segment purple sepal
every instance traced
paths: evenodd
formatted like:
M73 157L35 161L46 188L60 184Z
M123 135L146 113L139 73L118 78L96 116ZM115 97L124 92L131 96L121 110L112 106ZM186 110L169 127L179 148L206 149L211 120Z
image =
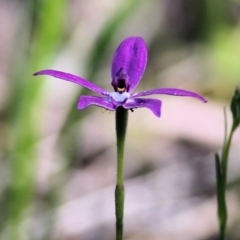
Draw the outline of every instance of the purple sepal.
M119 70L122 68L126 71L129 77L130 87L128 92L132 92L138 84L141 79L145 69L147 61L147 49L146 45L144 41L141 37L129 37L124 40L119 46L115 52L114 56L113 56L111 72L112 79L113 83L115 81L115 77Z
M112 111L116 110L116 108L112 103L108 102L107 102L105 98L96 96L95 96L84 95L80 96L78 103L78 109L81 110L91 105L93 105L101 107Z
M155 116L160 117L161 113L161 101L157 99L146 99L138 98L137 98L130 99L132 100L128 102L123 105L123 106L125 109L140 108L145 107L149 109L153 112Z
M106 91L100 87L90 82L89 81L74 75L67 73L59 71L49 69L45 69L47 70L44 70L37 72L33 74L34 76L41 75L47 75L60 79L68 81L75 83L76 83L93 91L94 92L101 94L104 94Z
M208 101L201 96L193 92L180 89L172 88L161 88L159 89L154 89L141 92L137 93L132 95L132 97L139 97L151 95L156 94L163 94L176 96L180 96L193 97L203 102L207 102Z

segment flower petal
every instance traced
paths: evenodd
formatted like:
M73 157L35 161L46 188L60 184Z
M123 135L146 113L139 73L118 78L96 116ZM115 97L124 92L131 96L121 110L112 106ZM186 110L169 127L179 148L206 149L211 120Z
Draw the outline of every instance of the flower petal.
M203 102L207 102L208 101L201 96L196 93L193 92L180 89L172 88L161 88L159 89L154 89L141 92L131 95L134 97L140 97L149 95L158 94L162 94L178 96L184 96L197 98L199 100Z
M78 102L78 109L81 110L91 105L95 105L109 110L113 111L117 108L110 102L107 102L105 98L96 96L81 95Z
M129 78L130 85L129 92L132 92L138 84L144 72L146 66L147 60L147 48L145 43L143 39L139 37L129 37L124 40L119 46L115 52L115 53L113 57L111 73L112 77L112 81L114 81L116 75L121 68L123 68L126 72L128 74Z
M48 75L57 78L61 79L75 83L76 83L97 93L102 94L106 93L106 90L105 90L98 86L93 83L89 82L89 81L74 75L67 73L59 71L49 69L45 69L47 70L44 70L34 73L34 76L41 75Z
M132 98L128 100L123 106L125 109L140 108L145 107L149 109L158 117L160 117L161 113L161 101L157 99L148 99L136 98Z

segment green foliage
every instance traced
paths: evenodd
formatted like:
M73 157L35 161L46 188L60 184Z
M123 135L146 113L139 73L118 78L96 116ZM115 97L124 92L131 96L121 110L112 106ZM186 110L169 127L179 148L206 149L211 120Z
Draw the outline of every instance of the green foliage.
M11 167L11 180L4 203L8 209L5 212L5 222L11 226L11 230L8 237L10 239L20 239L23 224L26 217L23 212L33 207L35 192L34 194L36 171L36 144L38 140L38 122L34 113L39 107L39 94L43 85L43 81L33 81L32 73L43 66L43 62L49 59L49 55L56 51L56 46L61 42L63 30L62 16L65 11L65 0L55 0L51 1L43 1L38 5L34 5L34 7L25 10L37 13L36 22L32 22L31 28L34 29L28 40L31 47L25 56L26 60L22 64L24 71L20 70L20 73L16 73L15 79L21 87L12 89L16 92L17 100L13 98L10 104L9 109L10 118L14 116L12 120L13 126L10 133L12 137L10 161ZM28 229L25 237L29 238L31 230ZM31 12L27 13L31 16Z
M218 209L219 231L219 235L221 240L225 240L226 239L227 229L227 222L228 214L226 198L227 178L228 164L228 160L231 143L233 134L236 129L239 125L240 120L239 115L240 117L240 110L239 112L240 107L239 103L240 103L239 99L240 99L239 91L238 87L237 87L233 96L230 106L233 116L233 121L229 136L227 136L227 123L225 110L224 109L225 128L225 132L223 148L221 158L220 158L218 154L215 154L216 177L217 185L217 191Z

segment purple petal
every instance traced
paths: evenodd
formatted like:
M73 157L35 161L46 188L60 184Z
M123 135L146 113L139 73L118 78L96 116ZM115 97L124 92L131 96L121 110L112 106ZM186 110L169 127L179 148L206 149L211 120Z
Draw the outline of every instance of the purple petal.
M127 73L129 77L130 85L129 93L130 92L132 92L138 84L144 72L146 66L147 60L147 48L145 43L143 39L139 37L129 37L124 40L119 46L115 52L114 56L113 57L111 73L113 82L114 80L116 75L121 68L123 68Z
M57 78L61 79L75 83L76 83L97 93L102 94L106 92L107 91L98 86L90 82L89 81L74 75L67 73L59 71L47 69L45 70L44 70L34 73L34 76L41 75L48 75Z
M131 95L134 97L140 97L149 95L158 94L162 94L178 96L194 97L203 102L207 102L208 101L201 96L196 93L180 89L170 88L163 88L159 89L154 89L141 92Z
M96 96L81 95L78 102L78 109L81 110L91 105L93 105L101 107L109 110L114 111L116 108L113 104L106 101L105 98Z
M157 99L148 99L136 98L132 98L126 103L122 106L126 109L139 108L145 107L149 109L158 117L160 117L161 113L161 101Z

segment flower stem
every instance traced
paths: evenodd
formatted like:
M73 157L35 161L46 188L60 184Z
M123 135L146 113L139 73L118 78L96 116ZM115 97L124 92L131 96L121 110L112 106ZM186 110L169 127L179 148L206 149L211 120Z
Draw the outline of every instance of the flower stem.
M216 167L217 189L218 211L219 224L220 240L224 240L226 239L226 235L227 221L228 215L226 199L227 176L228 162L228 158L233 134L235 129L233 124L229 135L227 139L227 126L226 113L224 109L225 128L225 132L224 143L221 157L221 159L217 153L215 156Z
M124 147L126 132L127 127L128 111L122 107L118 107L116 111L116 125L117 147L117 182L115 192L115 199L116 221L116 240L122 240L123 234L123 227L124 205L124 187L123 180L124 158Z
M221 178L219 186L220 188L220 205L218 206L219 208L219 216L220 238L221 240L225 240L226 238L226 232L228 213L227 209L226 196L227 177L228 161L229 149L230 149L232 137L233 136L234 128L232 127L228 138L223 148L223 150L221 160Z

